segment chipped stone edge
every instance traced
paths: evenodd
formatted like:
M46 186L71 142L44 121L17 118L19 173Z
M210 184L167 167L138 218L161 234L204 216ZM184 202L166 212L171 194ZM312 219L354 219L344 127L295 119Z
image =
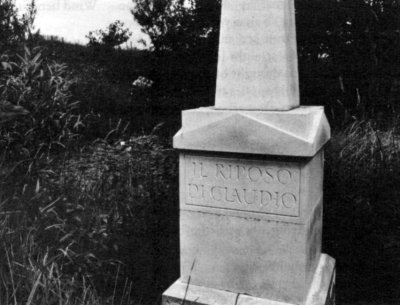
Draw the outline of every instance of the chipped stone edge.
M162 305L295 305L291 303L284 303L276 301L254 297L238 293L193 285L178 280L162 294ZM335 259L326 254L321 254L319 263L314 275L306 301L303 305L331 305L335 304L334 286L335 286Z
M335 259L326 254L322 254L319 263L315 272L313 280L307 297L305 305L310 305L335 304L335 291L336 263Z

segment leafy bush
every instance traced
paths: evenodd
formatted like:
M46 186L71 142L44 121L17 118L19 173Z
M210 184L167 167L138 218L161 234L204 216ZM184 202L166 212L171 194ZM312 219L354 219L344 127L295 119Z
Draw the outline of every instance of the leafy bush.
M194 0L185 1L179 0L133 0L135 5L132 11L133 16L143 28L144 32L149 35L155 50L159 51L163 50L178 51L192 49L204 43L202 41L213 40L216 48L218 39L221 0L204 0L200 1Z
M191 0L187 1L175 0L133 0L134 6L132 13L137 22L142 26L142 30L150 36L155 58L153 68L149 76L154 82L154 92L152 100L152 107L161 106L163 112L168 111L172 108L174 112L190 107L195 107L209 105L214 103L216 76L221 1L209 0Z
M98 30L94 32L91 32L85 37L89 39L88 46L102 46L110 48L114 48L128 41L132 33L126 28L124 28L124 23L118 20L110 24L106 30Z
M31 51L26 48L23 56L19 56L18 62L8 62L0 78L0 102L5 101L23 107L29 111L29 115L1 125L0 130L0 142L1 152L5 161L22 161L31 166L35 161L44 160L53 154L62 151L76 139L84 126L84 118L77 113L78 101L74 101L71 95L71 86L75 83L65 65L56 63L47 63L41 57L40 51L36 49Z
M28 6L27 13L20 16L18 11L15 6L14 1L10 0L0 0L0 52L2 52L10 47L14 47L24 41L28 37L31 32L36 13L36 8L34 0L32 0Z

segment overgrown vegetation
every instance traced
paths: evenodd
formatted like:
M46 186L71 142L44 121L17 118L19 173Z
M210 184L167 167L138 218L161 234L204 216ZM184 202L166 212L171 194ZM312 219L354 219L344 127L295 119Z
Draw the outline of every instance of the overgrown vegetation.
M218 46L221 0L191 0L187 1L181 0L163 0L159 1L147 0L133 0L134 6L132 13L135 18L142 27L143 31L150 37L154 51L154 64L149 76L155 83L153 94L154 107L173 109L179 114L179 109L210 105L214 104L214 97L216 78L216 69Z
M23 56L18 56L18 62L3 62L4 67L0 87L0 99L22 107L30 113L19 119L2 125L0 133L1 152L3 161L12 162L10 161L23 162L31 169L35 162L47 159L62 149L66 149L79 134L79 131L85 127L84 122L85 118L76 112L79 102L72 99L71 88L74 82L65 65L54 62L46 64L41 57L40 51L36 50L31 51L26 47Z
M393 302L395 305L400 296L398 289L399 285L398 274L400 267L400 241L399 237L400 217L399 185L400 181L400 139L397 128L392 127L388 130L383 131L369 120L359 120L334 134L332 140L326 150L326 157L324 207L324 251L330 254L337 259L338 267L338 296L340 300Z
M134 15L152 39L154 51L120 50L114 47L90 48L41 38L31 33L35 7L31 6L29 17L17 17L15 8L10 1L0 0L0 16L7 16L9 21L0 25L0 34L6 38L0 48L0 103L14 106L1 108L19 110L19 114L0 121L0 304L88 304L134 304L142 298L155 303L160 293L179 276L177 155L171 148L171 137L180 126L179 113L182 109L214 104L220 1L135 0ZM296 0L302 98L303 104L324 104L335 132L326 152L324 227L324 250L338 260L338 302L367 301L372 304L393 303L400 299L398 275L400 270L400 206L397 186L400 182L399 149L397 52L399 48L398 23L393 21L400 16L399 6L396 1L310 1ZM115 31L103 31L96 39L103 45L102 37L119 33L120 24L115 23Z
M158 274L177 270L177 264L171 264L173 249L177 249L177 226L168 222L178 223L175 212L177 202L176 193L170 190L177 190L176 155L158 135L150 132L154 121L148 122L145 135L139 124L129 124L128 120L135 115L131 103L140 103L152 83L141 75L140 65L132 65L140 70L127 72L126 59L135 62L135 52L108 49L105 53L94 53L93 49L70 45L70 53L66 53L65 44L54 41L47 42L37 36L29 35L27 27L22 30L24 35L9 39L15 43L2 49L0 83L0 145L1 149L0 194L0 304L133 304L145 296L150 304L158 296L149 293L165 285ZM12 2L8 1L8 14L17 14ZM115 103L121 97L121 111L115 111ZM66 59L70 65L63 64ZM162 253L165 259L159 259ZM173 281L166 277L164 281ZM14 20L21 21L14 15Z
M32 34L33 24L36 14L36 8L34 0L31 1L27 7L26 13L21 16L18 13L18 11L15 6L14 2L7 0L0 0L0 51L3 52L10 49L14 48L27 39Z
M176 189L176 155L161 145L156 135L134 137L112 144L106 141L97 141L79 153L43 167L33 182L24 178L25 186L19 189L13 187L18 178L14 176L3 182L2 189L6 187L14 189L14 197L2 200L2 246L0 250L1 257L8 258L0 266L0 272L2 276L0 301L5 304L21 303L38 304L129 304L139 299L161 284L156 276L159 271L167 272L166 263L173 260L166 250L170 247L176 247L176 241L171 237L179 233L168 222L177 220L174 205L165 205L164 202L178 202L171 190ZM159 259L162 252L166 260Z
M399 28L398 21L400 10L399 1L364 0L350 1L309 1L297 0L297 29L298 35L302 92L303 98L309 104L322 103L327 106L328 113L337 112L343 107L352 115L365 119L378 119L383 126L387 121L383 117L392 117L398 113L399 56L397 51L400 46L400 38L397 33ZM344 117L331 117L335 124L340 122ZM390 128L390 124L385 127Z

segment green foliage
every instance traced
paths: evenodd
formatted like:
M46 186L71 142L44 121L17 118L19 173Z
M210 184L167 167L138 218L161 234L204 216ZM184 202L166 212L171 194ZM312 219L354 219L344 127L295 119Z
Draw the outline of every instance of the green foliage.
M71 86L75 83L64 64L46 63L42 58L39 50L31 51L25 47L25 53L15 62L8 62L4 65L7 69L3 71L0 80L0 100L23 108L29 111L28 115L0 125L0 147L3 162L22 161L30 167L34 162L48 158L53 154L64 149L76 139L80 131L84 126L84 118L77 113L78 102L73 100L71 94Z
M132 33L126 28L124 28L124 23L118 20L110 24L106 30L98 30L94 32L91 32L85 37L89 39L88 46L102 46L110 48L114 48L128 41Z

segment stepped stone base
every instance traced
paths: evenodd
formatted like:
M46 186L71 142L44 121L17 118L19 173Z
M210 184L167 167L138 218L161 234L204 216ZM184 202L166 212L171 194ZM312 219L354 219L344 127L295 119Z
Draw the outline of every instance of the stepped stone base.
M162 305L296 305L294 304L286 303L254 297L248 295L242 294L210 288L192 285L178 280L169 288L165 291L162 297ZM335 305L335 260L326 254L322 254L307 296L305 303L300 305Z

